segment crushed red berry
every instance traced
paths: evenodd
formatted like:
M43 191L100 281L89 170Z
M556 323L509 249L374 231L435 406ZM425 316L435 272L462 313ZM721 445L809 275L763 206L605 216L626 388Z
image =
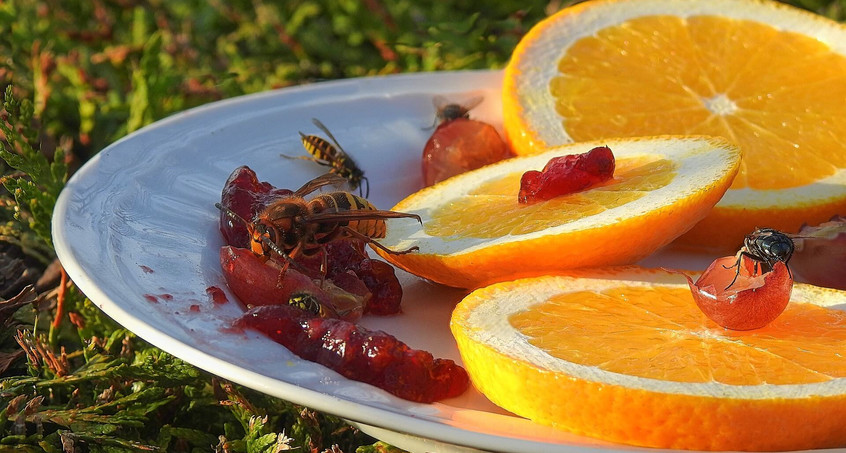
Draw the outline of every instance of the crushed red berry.
M381 261L374 261L382 264L372 264L363 241L347 238L340 238L324 245L323 250L312 256L299 256L296 260L296 269L287 280L284 291L276 287L278 282L273 279L263 283L257 283L256 275L279 275L280 269L268 260L269 269L262 273L261 262L248 260L231 250L222 250L221 260L229 285L245 305L261 305L286 302L295 286L302 285L303 289L320 299L328 301L320 292L315 293L311 285L306 284L307 278L330 285L331 300L344 307L323 311L331 316L334 313L350 313L340 316L346 319L357 319L363 310L352 307L349 298L365 304L364 311L382 315L399 313L402 296L402 289L392 267ZM281 197L290 196L293 192L286 189L278 189L266 182L261 182L253 170L245 165L236 169L228 178L221 196L221 206L232 211L245 221L241 222L231 218L223 209L220 215L220 230L227 245L247 249L250 245L250 238L246 223L251 221L267 206ZM238 255L238 260L232 259L233 253ZM345 291L349 297L339 297ZM241 289L240 293L234 290L233 286ZM371 299L375 306L369 308ZM245 270L233 271L237 267Z
M370 313L382 316L396 314L401 311L401 303L403 292L402 286L395 274L394 268L381 260L364 259L355 270L356 275L360 277L371 293L371 297L365 308L365 313Z
M241 302L248 307L265 305L288 304L294 294L309 294L323 307L323 311L328 316L351 320L357 320L361 315L370 295L362 283L356 291L349 291L328 281L320 282L290 266L283 271L282 266L272 261L263 261L249 250L225 245L220 251L221 268L228 286Z
M382 316L400 313L403 290L393 267L383 261L370 259L365 249L364 242L356 239L340 239L328 243L324 248L327 268L326 279L345 289L351 284L349 280L353 278L362 283L371 294L363 312ZM310 271L312 276L316 278L321 275L319 270L324 255L320 253L311 257L298 258L297 262Z
M594 148L587 153L562 156L551 159L541 171L530 170L522 175L518 199L520 203L529 204L584 190L611 179L615 168L615 159L610 148L603 146Z
M211 286L206 289L206 293L210 296L215 304L223 304L228 302L228 299L226 295L223 290L216 286Z
M257 214L274 199L292 194L292 191L285 189L276 189L269 183L259 181L254 171L246 166L240 166L230 175L225 184L221 197L221 205L230 210L249 223ZM222 209L220 215L220 229L226 244L238 247L249 247L250 238L245 223L236 221L230 218Z
M300 357L320 364L332 369L347 378L371 384L402 398L419 402L431 402L458 396L469 387L469 379L465 370L450 359L435 358L427 351L415 350L383 331L372 331L343 320L321 318L302 310L286 305L254 307L235 322L233 327L256 329L287 348Z

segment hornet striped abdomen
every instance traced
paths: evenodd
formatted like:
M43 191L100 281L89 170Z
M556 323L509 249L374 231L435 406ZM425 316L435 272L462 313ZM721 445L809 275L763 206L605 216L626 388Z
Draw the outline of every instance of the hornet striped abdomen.
M344 183L344 179L335 173L327 173L306 183L290 195L281 197L267 206L250 221L241 218L218 203L218 208L224 210L231 218L246 223L251 239L251 248L256 254L267 258L281 258L290 264L299 256L310 256L322 251L327 243L339 237L348 237L357 239L392 254L402 254L417 250L416 246L406 250L397 251L388 249L373 240L386 236L386 219L397 218L412 218L420 222L419 215L378 209L364 198L347 192L339 191L320 194L308 199L304 197L326 186L337 186Z
M378 211L378 209L374 206L365 198L346 192L339 191L320 195L315 197L310 201L312 213L332 212L367 211ZM339 221L337 225L346 226L361 234L370 238L381 238L385 237L386 231L386 224L384 218L368 218L348 221Z

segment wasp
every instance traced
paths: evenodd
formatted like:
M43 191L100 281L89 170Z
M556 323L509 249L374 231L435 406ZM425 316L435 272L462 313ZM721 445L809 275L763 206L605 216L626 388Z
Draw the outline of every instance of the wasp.
M419 215L377 209L367 199L345 191L336 191L319 194L309 199L305 197L323 187L331 185L336 187L345 184L345 179L334 173L327 173L309 181L290 195L282 197L268 205L249 222L240 218L237 214L217 203L216 207L232 218L246 223L251 240L251 249L255 254L269 258L276 256L285 260L287 264L297 265L294 260L300 256L311 256L323 250L325 244L343 236L359 239L390 254L404 254L419 249L415 246L403 251L393 251L373 240L386 236L386 218L413 218L422 223Z
M282 154L282 157L293 159L298 158L312 161L320 165L329 167L330 171L346 179L352 189L359 189L359 194L364 197L369 197L369 182L363 171L342 147L324 124L316 118L312 118L312 122L324 133L328 136L331 142L317 135L309 135L299 132L303 146L311 156L290 156ZM362 182L364 187L362 192Z
M429 128L432 128L439 124L461 118L469 119L469 111L476 107L484 100L484 96L478 96L471 98L462 104L450 102L448 99L440 95L436 95L431 99L436 110L436 116L433 125Z
M755 262L755 274L759 271L768 272L772 271L775 264L780 261L787 265L794 251L795 245L791 236L775 229L769 228L756 228L753 232L745 236L743 245L737 255L737 260L735 264L727 268L736 267L736 273L734 279L726 288L727 289L735 283L739 275L742 257L746 256Z
M323 306L314 295L306 292L299 292L291 294L287 304L312 314L321 317L328 317Z

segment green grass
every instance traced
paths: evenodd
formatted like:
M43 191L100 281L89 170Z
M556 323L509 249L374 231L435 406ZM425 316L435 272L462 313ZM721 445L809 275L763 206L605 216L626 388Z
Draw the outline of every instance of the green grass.
M0 130L3 140L0 166L5 193L0 194L0 271L0 284L11 290L14 278L34 281L55 256L50 233L52 207L69 174L110 143L152 122L191 107L234 96L322 80L404 72L501 68L522 35L551 10L574 2L533 0L492 2L471 1L357 0L247 1L147 0L42 1L8 0L0 3L0 81L5 100ZM0 451L187 451L272 452L287 446L305 451L390 451L392 447L382 444L332 417L225 382L155 348L114 323L71 285L67 293L65 310L57 319L55 284L0 301ZM846 18L845 0L797 0L788 2L838 20ZM33 271L21 277L14 262Z

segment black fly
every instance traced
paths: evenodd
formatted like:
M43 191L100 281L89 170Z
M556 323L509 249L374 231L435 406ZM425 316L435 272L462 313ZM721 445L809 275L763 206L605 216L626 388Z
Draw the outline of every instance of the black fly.
M452 102L440 95L435 95L432 100L434 106L436 110L436 118L431 128L441 123L455 120L461 118L469 119L469 111L480 104L485 98L481 96L474 97L461 104Z
M787 234L771 228L756 228L753 232L747 235L744 239L744 243L737 255L737 262L732 266L726 268L736 267L736 273L734 279L726 288L727 289L733 285L737 279L739 275L742 257L745 256L755 261L755 270L756 274L760 269L764 273L772 271L774 266L778 262L782 262L786 264L790 259L794 251L795 246L792 238Z

